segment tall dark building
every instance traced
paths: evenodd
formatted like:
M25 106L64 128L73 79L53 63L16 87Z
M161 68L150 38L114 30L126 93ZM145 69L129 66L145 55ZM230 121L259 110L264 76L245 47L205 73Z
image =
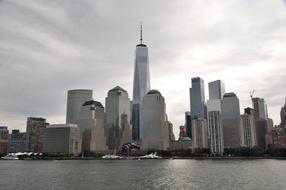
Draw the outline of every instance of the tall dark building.
M190 88L191 111L191 115L193 119L198 118L205 118L206 116L205 96L204 87L204 80L199 77L194 77L196 78L192 78L192 88Z
M185 123L187 136L192 139L192 119L191 114L190 112L186 112L185 115Z
M286 128L286 100L285 98L285 103L283 107L281 109L280 113L281 121L281 125L280 123L281 127L282 127Z

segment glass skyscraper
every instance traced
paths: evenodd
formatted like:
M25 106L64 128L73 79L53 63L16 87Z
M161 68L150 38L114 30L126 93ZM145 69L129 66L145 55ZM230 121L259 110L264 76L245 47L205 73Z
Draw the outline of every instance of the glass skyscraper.
M205 118L206 116L205 100L204 83L203 79L202 79L199 77L194 77L196 78L192 78L192 87L190 90L191 109L191 113L192 119L199 118Z
M141 43L136 46L135 57L134 73L133 90L133 99L132 120L132 136L133 140L139 140L140 138L140 107L142 100L144 96L150 89L150 79L149 66L148 49L147 45L143 44L142 41L142 27L141 25L140 36L140 42Z

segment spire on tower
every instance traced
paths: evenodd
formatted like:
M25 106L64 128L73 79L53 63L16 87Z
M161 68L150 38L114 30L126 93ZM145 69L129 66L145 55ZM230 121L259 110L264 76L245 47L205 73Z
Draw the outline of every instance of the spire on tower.
M140 22L140 44L142 44L142 39L143 41L142 36L142 22Z

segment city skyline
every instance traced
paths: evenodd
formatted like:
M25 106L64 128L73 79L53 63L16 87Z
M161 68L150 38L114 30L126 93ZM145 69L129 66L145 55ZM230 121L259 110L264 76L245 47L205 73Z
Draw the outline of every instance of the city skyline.
M286 17L284 1L258 3L257 1L240 3L236 2L217 4L208 3L168 2L164 4L160 2L151 8L149 16L143 14L148 3L140 2L141 7L130 1L126 4L120 4L111 1L107 4L95 3L88 1L77 2L77 6L84 10L78 15L72 4L56 2L47 3L32 1L28 2L14 1L0 1L0 55L1 77L0 88L2 92L0 96L0 125L6 125L11 129L25 129L26 117L33 116L45 117L49 123L64 123L65 119L67 90L82 88L92 89L94 93L94 98L103 103L108 90L118 85L127 90L132 97L133 68L134 64L134 48L139 41L138 28L141 19L144 25L144 40L149 48L149 58L152 83L152 89L158 89L165 97L168 118L173 124L177 136L179 125L184 123L185 111L189 111L189 91L192 77L200 76L205 82L206 101L208 92L207 83L216 80L224 81L226 88L226 92L235 92L240 100L240 113L243 114L243 108L252 106L249 91L255 90L254 97L264 98L268 106L269 117L274 119L275 125L280 123L280 108L284 105L285 95L285 53L286 29L283 23ZM133 14L123 13L132 8L139 13L133 18L128 17ZM271 11L272 15L265 17L264 10ZM164 6L162 12L158 12L160 6ZM156 19L152 19L152 15L156 15ZM121 13L118 18L115 13ZM202 10L201 14L195 9ZM222 27L227 24L231 26ZM240 18L243 14L247 15Z

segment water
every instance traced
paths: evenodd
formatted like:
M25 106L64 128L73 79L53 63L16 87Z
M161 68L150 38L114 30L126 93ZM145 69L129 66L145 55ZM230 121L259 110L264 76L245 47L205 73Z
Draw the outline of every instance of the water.
M78 160L64 161L0 161L0 190L7 190L18 189L32 190L36 189L43 190L80 190L97 189L101 190L106 189L124 190L135 189L198 189L202 190L209 189L271 189L286 189L286 160L262 160L257 160L137 160L98 160L82 161Z

